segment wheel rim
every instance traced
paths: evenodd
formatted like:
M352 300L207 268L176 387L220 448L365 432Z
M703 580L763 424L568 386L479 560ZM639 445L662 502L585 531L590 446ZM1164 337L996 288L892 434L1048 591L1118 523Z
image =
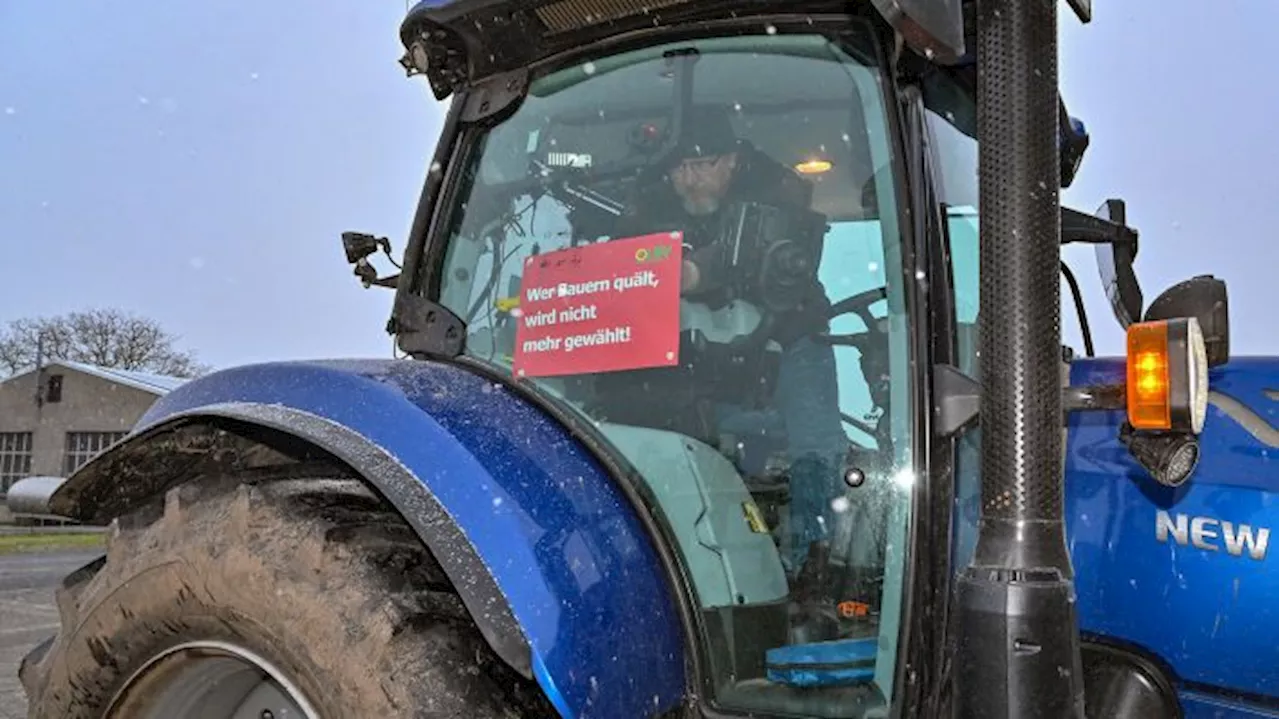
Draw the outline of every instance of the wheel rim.
M321 719L301 691L273 664L254 652L227 642L217 641L196 641L176 646L155 657L133 675L113 702L107 716L134 719L159 719L173 717L192 719Z

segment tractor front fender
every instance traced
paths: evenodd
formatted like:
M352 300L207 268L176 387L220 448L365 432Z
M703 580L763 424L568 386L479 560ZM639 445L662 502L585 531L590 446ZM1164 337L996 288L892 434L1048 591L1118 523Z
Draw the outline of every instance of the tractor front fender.
M450 364L395 360L269 363L228 369L187 383L156 402L126 439L84 466L64 483L49 501L54 513L99 524L151 500L166 487L191 477L198 461L227 464L228 445L211 439L217 435L238 438L230 462L252 467L245 454L279 452L279 442L253 442L255 436L285 437L295 458L315 448L355 470L403 515L444 569L490 645L512 667L537 681L564 717L655 715L676 707L684 695L686 663L677 601L657 549L636 509L606 467L560 423L506 387Z

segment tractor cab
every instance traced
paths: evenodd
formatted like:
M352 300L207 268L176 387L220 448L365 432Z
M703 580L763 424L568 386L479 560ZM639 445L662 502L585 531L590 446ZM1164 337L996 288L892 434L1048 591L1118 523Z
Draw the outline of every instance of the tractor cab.
M908 540L921 444L918 299L928 288L911 225L902 120L895 106L892 35L873 13L766 14L660 27L591 45L501 77L486 100L465 102L423 256L406 255L422 290L459 321L461 358L545 395L589 427L626 462L676 550L694 601L715 703L727 709L823 716L875 716L893 701L902 631L902 595L912 559ZM972 97L958 94L937 112L972 117Z
M390 331L409 355L457 362L536 401L617 467L653 521L656 544L667 554L685 603L697 694L721 711L770 716L885 717L898 702L923 702L921 675L943 650L943 629L910 618L945 615L955 564L966 562L947 529L977 520L951 516L952 457L973 463L979 395L978 91L973 56L952 53L964 28L958 3L910 3L902 15L873 3L755 3L732 9L692 2L419 3L401 26L407 72L425 75L437 99L454 97L398 278ZM1119 223L1063 209L1062 238L1127 247L1132 232ZM1057 100L1062 119L1053 178L1069 184L1088 139ZM361 262L380 242L353 235L347 249L366 284L380 280ZM1059 392L1057 345L1045 371ZM566 536L554 551L591 552ZM577 576L584 593L601 577ZM1120 296L1133 278L1113 276Z

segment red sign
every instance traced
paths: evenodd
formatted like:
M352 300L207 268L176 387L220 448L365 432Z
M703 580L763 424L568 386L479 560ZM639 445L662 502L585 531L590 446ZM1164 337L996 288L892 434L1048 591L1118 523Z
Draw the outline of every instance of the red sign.
M682 234L662 233L589 245L528 257L524 263L513 370L520 377L568 375L676 365L679 360L679 293L682 262Z

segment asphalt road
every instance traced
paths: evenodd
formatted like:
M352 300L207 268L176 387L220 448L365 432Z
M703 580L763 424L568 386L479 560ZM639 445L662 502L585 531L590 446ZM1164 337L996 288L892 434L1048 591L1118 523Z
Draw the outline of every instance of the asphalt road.
M46 552L0 555L0 719L26 719L26 700L17 677L19 661L30 649L54 633L58 625L58 614L54 601L54 590L66 575L101 554L100 551Z

